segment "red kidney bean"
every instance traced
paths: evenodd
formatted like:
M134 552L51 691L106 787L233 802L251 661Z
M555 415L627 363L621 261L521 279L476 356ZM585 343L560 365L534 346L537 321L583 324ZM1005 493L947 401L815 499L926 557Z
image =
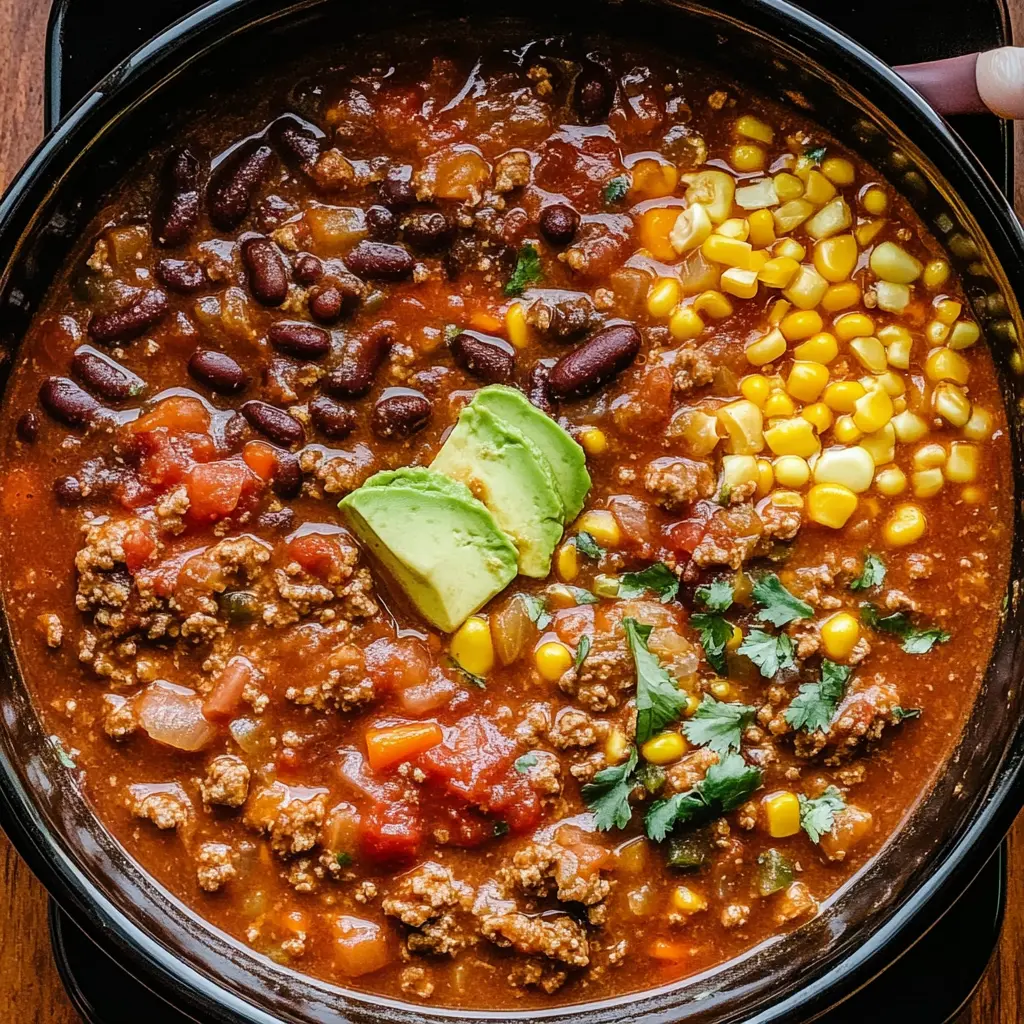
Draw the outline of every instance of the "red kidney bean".
M320 395L313 399L308 406L311 419L316 429L328 437L334 439L340 439L349 435L356 426L356 416L352 409L324 395Z
M284 161L292 167L305 167L314 163L320 156L324 137L324 133L314 125L293 114L286 114L276 119L270 126L268 133L270 139Z
M269 145L258 139L249 139L239 145L221 161L212 174L207 189L206 198L211 220L218 229L229 230L236 228L248 215L258 190L268 177L274 160L273 152Z
M34 411L30 410L24 413L18 420L16 424L16 432L18 439L27 444L34 442L37 438L40 425L40 421L38 416Z
M224 447L233 452L241 449L244 443L251 438L251 430L245 418L237 412L232 414L222 426L221 431Z
M309 300L309 310L314 319L322 323L331 324L339 319L343 310L344 297L339 289L331 284L311 294Z
M392 208L397 208L413 205L416 201L416 193L411 181L412 168L407 165L390 168L385 178L379 185L379 193L380 201L385 205Z
M145 390L145 382L135 374L108 357L86 347L77 351L71 363L71 369L74 376L93 392L111 401L122 401L140 394Z
M140 336L162 319L168 310L168 301L165 293L157 289L151 289L144 292L125 307L108 313L94 314L90 320L87 329L89 336L98 343L112 345L132 340Z
M173 291L184 294L194 293L202 288L208 283L204 269L197 261L166 258L159 261L155 268L155 275L160 282Z
M290 452L277 452L277 464L272 479L272 487L277 495L287 499L296 497L300 492L303 481L303 476L297 456Z
M381 205L373 205L365 211L365 222L368 233L371 238L378 241L392 241L396 237L398 228L398 221L395 215L388 207Z
M189 361L188 368L190 376L219 394L234 394L244 389L248 382L248 377L236 361L220 351L200 349L193 353Z
M242 404L240 411L252 427L264 435L271 441L285 448L300 445L305 442L305 432L302 424L287 412L270 404L255 399Z
M450 246L455 234L455 227L442 212L435 210L419 210L411 213L402 222L403 237L413 248L422 253L436 253Z
M71 427L85 427L94 420L101 407L95 399L70 379L63 377L49 377L42 385L39 392L39 399L42 406L52 417Z
M512 377L515 366L515 350L506 340L470 331L462 331L449 341L449 346L456 364L472 376L491 383L507 383Z
M432 413L432 405L429 399L419 391L403 388L388 388L376 402L371 415L370 426L375 435L383 439L403 439L425 427Z
M591 124L604 120L609 113L615 94L615 81L610 72L603 66L587 58L574 84L573 105L582 123Z
M526 394L531 404L549 414L553 412L553 405L548 387L550 373L553 363L549 361L538 361L531 369L527 383Z
M317 283L324 274L324 267L322 261L314 255L309 253L300 253L295 259L293 266L293 275L297 283L307 286Z
M549 389L554 396L561 399L581 398L593 393L631 364L638 354L641 344L641 334L633 324L620 323L605 327L595 333L578 348L559 359L552 369L549 378Z
M341 361L326 377L324 383L325 389L336 398L357 398L363 396L371 389L377 371L390 348L392 341L391 329L393 325L389 322L384 322L368 333L350 338L344 348Z
M345 265L355 274L373 279L398 280L409 276L413 268L413 259L406 249L400 246L381 242L361 241L344 258Z
M241 245L241 259L247 271L250 293L262 304L270 307L281 305L287 296L289 284L287 266L278 248L273 241L266 237L257 235L246 238Z
M78 479L73 476L66 476L55 480L53 484L53 492L58 503L64 507L75 505L83 499L82 486Z
M200 160L188 146L172 150L167 159L161 175L158 198L152 220L152 234L157 244L164 246L177 246L187 241L198 223L200 206L199 190L201 173Z
M580 223L580 216L574 209L564 204L551 204L542 210L539 221L540 231L551 244L561 246L567 245L574 239Z
M330 353L331 337L327 331L317 326L299 321L278 321L269 327L267 338L276 349L296 358L308 360L320 360Z

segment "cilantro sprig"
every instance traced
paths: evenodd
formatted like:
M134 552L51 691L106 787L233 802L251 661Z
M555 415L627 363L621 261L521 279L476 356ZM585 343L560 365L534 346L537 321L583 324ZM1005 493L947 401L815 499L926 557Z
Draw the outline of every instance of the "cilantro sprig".
M776 574L770 573L755 579L752 588L753 599L762 606L757 615L758 620L767 622L777 627L781 627L799 619L812 617L814 613L812 606L798 598L785 588Z
M862 621L875 631L889 633L903 640L902 649L908 654L926 654L938 643L947 642L951 637L950 633L938 627L917 627L906 612L896 612L883 617L875 604L866 603L861 605L860 613Z
M623 573L619 580L618 598L631 599L641 597L647 590L657 594L661 603L667 603L674 599L679 591L679 578L662 562L657 562L640 571Z
M547 608L546 601L542 598L529 594L521 594L529 617L536 625L539 630L543 631L552 623L553 617Z
M590 635L582 634L579 639L574 660L574 669L578 672L586 659L592 647L592 641Z
M836 813L845 809L846 805L841 793L835 786L829 786L818 798L808 798L802 794L798 795L800 810L800 825L814 844L819 843L822 836L830 832L834 825L834 817Z
M784 713L785 720L795 729L812 733L817 731L826 732L838 705L845 693L851 669L824 658L821 668L820 682L803 684L798 693Z
M734 599L734 584L727 580L719 579L709 584L700 586L696 590L696 596L704 605L708 612L715 613L724 613L732 606Z
M697 588L694 596L704 604L707 611L691 615L690 623L698 631L707 662L718 672L722 674L726 673L726 662L725 653L726 645L732 636L733 627L724 617L723 613L731 607L734 599L734 586L729 580L717 580Z
M581 531L574 536L574 543L578 552L593 560L598 560L604 556L606 550L598 544L594 537L588 531Z
M622 620L629 648L633 658L637 677L637 689L636 698L637 718L636 739L641 745L678 718L687 702L687 694L679 689L659 660L648 648L647 643L653 628L629 617Z
M850 582L849 588L854 591L863 590L882 585L886 575L886 565L880 556L869 552L865 556L862 572Z
M603 192L603 196L604 202L608 205L614 204L622 200L627 194L631 185L631 181L628 175L618 175L610 180L604 187Z
M761 675L766 678L774 677L781 669L790 668L795 665L794 655L795 651L793 642L787 634L773 635L759 629L750 629L737 651L750 659L759 670Z
M733 702L722 702L707 693L691 718L682 727L688 740L695 745L707 747L721 755L740 751L742 732L752 723L756 711L755 707Z
M891 709L891 713L898 724L904 721L920 718L922 712L922 708L904 708L900 706L895 706Z
M542 272L540 256L536 246L531 243L526 243L518 251L516 265L504 289L506 296L519 296L530 286L540 281L542 277Z
M538 762L538 758L535 752L527 752L516 759L513 765L514 769L520 774L527 774L530 768L534 767Z
M633 747L627 760L621 764L604 768L596 774L591 782L583 786L582 791L584 801L594 814L596 828L601 831L608 831L613 828L624 829L632 816L628 798L634 786L631 776L637 765L638 758L637 751Z
M803 155L817 165L820 165L824 158L828 148L824 145L819 145L805 150Z

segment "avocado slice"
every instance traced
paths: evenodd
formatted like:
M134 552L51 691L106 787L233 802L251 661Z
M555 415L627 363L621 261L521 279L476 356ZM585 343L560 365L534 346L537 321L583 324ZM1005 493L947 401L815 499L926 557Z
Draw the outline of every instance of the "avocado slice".
M558 423L538 409L518 390L501 384L482 388L474 397L472 405L487 410L507 424L517 429L536 445L549 462L564 508L564 523L574 520L582 509L591 484L583 449Z
M528 577L543 578L549 574L552 551L562 536L564 509L550 464L539 448L520 431L485 409L471 404L463 409L453 430L430 467L465 484L490 510L499 526L512 540L519 552L519 571Z
M450 481L420 478L420 486L414 486L411 479L371 479L340 501L339 509L358 538L375 555L431 624L450 633L513 580L517 571L517 550L508 537L499 529L491 513L462 486ZM429 470L413 471L434 477ZM377 476L394 477L388 472Z
M362 483L363 487L401 486L424 490L430 490L464 500L475 501L472 494L464 484L427 467L410 467L380 471Z

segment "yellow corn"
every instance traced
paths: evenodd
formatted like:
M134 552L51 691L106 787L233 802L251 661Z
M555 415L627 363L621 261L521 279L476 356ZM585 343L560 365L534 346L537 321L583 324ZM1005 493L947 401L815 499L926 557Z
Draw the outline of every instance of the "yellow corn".
M822 205L828 202L836 195L836 190L832 183L818 169L811 169L808 174L805 184L805 198L816 205Z
M838 345L834 336L826 332L818 332L796 347L792 353L795 359L825 365L835 359L838 354Z
M678 306L671 315L669 321L669 331L675 340L688 340L698 337L703 330L705 325L699 313L690 306Z
M786 340L779 329L774 329L765 336L747 346L745 353L747 359L752 365L761 366L769 363L782 357L786 351Z
M807 458L815 454L820 446L811 423L799 416L777 421L764 432L764 439L775 455L796 455Z
M852 214L845 200L841 197L836 197L826 204L804 224L804 229L810 238L816 240L827 239L840 233L848 231L852 225Z
M686 752L686 742L679 733L668 731L655 736L645 742L641 747L641 753L646 761L653 764L660 765L668 764L678 760Z
M800 415L811 423L815 430L820 434L831 427L834 420L833 411L823 402L816 402L804 407L801 411Z
M895 430L891 422L877 431L862 437L858 445L869 454L875 466L883 465L894 460L895 454L895 443L896 439Z
M774 479L783 486L789 488L799 488L804 486L810 478L810 469L805 459L795 455L783 455L774 460L773 467Z
M874 322L866 315L862 313L848 313L840 317L835 323L833 328L836 335L840 340L849 341L855 338L872 336L874 332Z
M860 638L860 625L856 617L846 611L836 613L824 622L820 628L820 634L823 648L827 656L834 661L842 661L849 657L853 651Z
M832 237L824 238L816 243L813 260L815 268L828 281L834 283L842 282L848 279L856 267L858 252L856 241L851 234L838 234Z
M722 471L722 484L730 488L737 488L749 483L757 484L759 476L757 459L752 455L725 455L722 459L721 467Z
M577 532L588 532L600 546L615 548L621 543L621 531L618 523L611 511L598 509L589 511L583 514L577 522Z
M729 700L733 693L732 687L728 680L719 678L711 682L709 688L713 696L720 700ZM735 629L733 635L727 643L732 643L735 636Z
M893 547L900 547L909 545L921 539L927 527L927 521L925 515L918 506L911 504L902 504L897 507L883 526L883 537L888 544Z
M941 345L945 342L950 330L948 325L936 319L930 322L927 327L925 332L926 338L932 346Z
M933 497L942 489L945 480L942 468L935 467L930 469L916 471L911 474L912 489L915 496L921 498Z
M720 279L720 288L726 293L742 299L751 299L757 294L758 286L758 272L752 269L748 270L732 267L723 272ZM752 252L751 256L757 255Z
M766 153L762 147L751 143L741 143L733 146L730 156L730 163L737 170L741 172L751 172L763 169L766 162Z
M899 284L911 284L922 274L923 266L915 257L891 241L880 243L872 250L869 260L870 269L881 280Z
M669 233L668 240L673 250L679 254L697 249L711 235L713 224L707 208L701 202L694 202L678 215Z
M769 209L760 209L750 213L748 217L749 234L748 239L756 249L765 248L773 244L775 240L774 220Z
M954 384L942 382L935 386L932 396L932 405L934 412L955 427L963 427L970 421L971 404L962 390Z
M774 129L764 121L750 114L738 118L734 124L733 129L736 134L765 144L771 144L774 138Z
M596 456L604 453L608 447L608 442L606 434L601 429L594 427L587 427L580 431L579 440L581 445L587 454Z
M974 407L967 422L963 427L963 435L970 440L979 441L988 440L992 435L994 429L992 416L986 409Z
M733 311L732 303L722 292L715 290L706 290L698 295L693 302L693 309L699 314L705 314L714 319L721 319L732 315Z
M912 349L912 340L909 334L905 337L897 337L886 346L886 358L889 365L905 370L909 368Z
M968 362L956 351L945 347L933 350L927 357L924 368L926 376L933 381L948 381L964 386L968 380L970 369Z
M866 369L874 373L881 373L885 371L888 364L884 347L878 339L873 337L856 337L849 342L850 351L854 354L860 364Z
M789 395L777 388L771 392L762 409L763 414L766 419L770 419L794 415L796 411L795 405Z
M556 683L573 664L573 655L562 643L555 641L549 641L540 645L535 652L535 664L538 672L544 680Z
M799 309L804 310L813 310L820 302L828 287L828 283L812 266L802 265L790 284L783 290L783 295Z
M808 517L811 521L835 529L842 528L856 509L858 501L857 495L848 488L840 484L830 483L821 483L811 487L807 496Z
M894 411L891 397L880 387L868 392L856 401L852 415L854 423L861 432L867 434L872 433L880 429L892 419Z
M646 304L648 313L652 316L660 318L668 317L678 303L681 296L681 286L678 280L671 278L659 278L653 282L647 295Z
M794 239L790 238L786 238L778 241L773 248L773 256L790 258L798 262L802 261L806 255L806 251L805 247Z
M510 343L517 349L526 347L531 339L531 334L523 304L519 302L513 302L506 312L506 332Z
M752 374L740 379L740 391L742 395L760 408L762 408L771 390L771 384L763 374Z
M852 281L846 281L830 285L822 298L820 305L826 312L833 313L849 308L859 303L861 298L861 291L859 285Z
M745 269L752 249L751 243L727 237L716 233L708 236L701 246L701 252L707 260L729 266L739 267Z
M979 504L984 498L984 492L981 488L974 486L962 487L961 496L964 501L969 504Z
M680 885L673 890L671 901L673 910L678 914L688 916L706 910L708 905L705 898L686 886Z
M754 403L747 399L741 399L718 409L716 413L719 422L726 432L726 449L731 454L757 454L763 449L764 444L762 411Z
M450 649L451 657L463 668L474 675L485 676L494 667L494 650L490 627L487 620L479 616L472 616L463 623L452 637Z
M705 206L710 219L716 224L725 221L731 213L735 192L735 181L730 174L717 170L706 170L683 176L688 185L685 197L689 203L699 203Z
M784 299L778 299L774 301L769 309L768 318L768 323L774 327L778 325L792 307L790 303Z
M880 493L887 496L895 496L901 494L906 488L907 483L905 475L902 470L895 466L889 466L879 471L875 479L876 486Z
M565 543L560 546L556 559L556 567L559 577L566 582L570 582L577 577L579 570L579 561L578 554L575 544Z
M674 164L653 159L643 159L636 162L631 169L631 179L630 194L635 199L646 199L659 198L670 195L674 192L678 182L678 170Z
M892 425L899 441L903 443L912 443L924 437L928 432L928 424L923 418L912 412L906 410L895 415L892 419Z
M795 311L784 317L779 326L781 332L787 341L791 342L804 340L821 331L823 325L820 315L813 309Z
M847 186L853 184L855 177L855 167L849 160L838 157L829 157L822 162L821 171L829 181L838 186Z
M815 207L812 203L802 197L785 202L773 211L774 228L777 235L782 235L794 230L814 213Z
M955 300L946 298L934 302L935 314L936 319L947 325L952 325L960 315L962 308L962 304Z
M867 391L872 387L881 387L892 397L897 397L906 393L906 385L902 376L886 369L872 377L866 377L861 380Z
M881 189L876 187L871 187L861 196L861 204L866 212L874 217L881 217L886 213L888 206L888 199L885 192Z
M922 282L928 290L934 290L945 284L949 277L950 269L948 262L943 259L937 259L928 262L924 269Z
M861 439L863 435L862 431L855 424L852 416L847 413L836 418L833 428L833 435L835 440L842 444L851 444L855 443Z
M873 291L878 309L888 312L897 313L902 313L910 303L911 293L908 285L895 283L880 280L875 283Z
M618 764L626 758L631 746L623 730L617 727L610 729L604 745L605 758L611 764Z
M786 171L782 171L774 176L773 180L779 200L784 203L801 197L804 192L804 184L801 179Z
M912 465L917 470L944 466L947 459L946 449L940 444L932 442L921 445L915 451L912 457Z
M955 483L969 483L975 481L978 470L978 448L972 443L955 441L951 444L949 456L945 468L945 478Z
M757 482L756 493L757 497L764 497L771 489L775 481L774 471L772 465L767 459L759 458L757 461Z
M970 321L957 321L952 327L947 343L949 349L960 350L965 349L976 343L980 336L980 329L978 324Z
M783 838L795 835L800 831L800 807L797 795L788 791L781 791L769 795L763 798L762 802L767 830L772 838Z
M744 218L738 217L727 219L716 228L717 233L733 239L744 241L748 240L749 228L748 221Z
M791 369L786 385L788 392L795 398L804 403L812 403L817 400L829 380L829 372L826 366L819 362L803 361L795 361Z
M782 256L777 256L768 260L758 272L758 279L769 287L778 288L785 288L793 279L800 269L800 264L793 258Z
M856 402L866 394L865 388L858 381L847 380L830 383L825 389L822 399L826 406L834 412L845 413L852 413L855 408Z
M868 247L875 239L885 226L887 222L885 218L875 218L858 225L854 232L855 237L859 245L863 248Z
M862 493L868 490L873 480L875 469L875 465L869 453L862 447L829 448L821 453L814 466L813 475L816 484L824 484L833 483L842 485L855 493Z

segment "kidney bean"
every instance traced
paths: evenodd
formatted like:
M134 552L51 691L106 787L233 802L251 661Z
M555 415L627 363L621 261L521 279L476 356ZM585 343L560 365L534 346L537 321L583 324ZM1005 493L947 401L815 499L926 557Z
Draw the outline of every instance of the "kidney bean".
M598 331L576 349L559 359L552 369L549 378L549 387L552 394L561 399L582 398L595 392L604 384L611 380L632 363L640 349L641 337L639 330L633 324L621 323L608 326Z
M100 410L100 405L95 399L70 379L63 377L49 377L42 385L39 392L39 400L44 409L57 420L71 427L82 427L88 425Z
M532 367L527 381L526 394L531 404L548 414L552 413L554 408L548 386L553 361L539 361Z
M442 212L435 210L419 210L412 213L402 221L403 238L416 250L425 253L435 253L449 247L454 237L455 227Z
M66 507L76 504L82 500L83 496L81 483L75 476L66 476L55 480L53 484L53 492L59 504Z
M248 382L248 377L236 361L229 356L219 351L198 349L191 357L188 364L189 373L195 379L219 394L234 394L244 389Z
M331 335L321 327L299 321L279 321L271 325L268 331L268 340L276 349L296 358L308 360L318 360L324 358L331 350Z
M319 322L329 324L335 322L341 315L343 308L344 298L340 290L331 284L310 295L309 302L310 314Z
M399 208L412 205L417 201L414 187L411 181L412 168L406 165L389 169L386 178L380 183L378 191L381 203L392 208Z
M345 263L350 270L356 274L373 279L398 280L409 276L413 268L413 259L407 250L400 246L386 243L370 241L361 241L345 256Z
M145 390L145 382L135 374L113 360L86 347L77 351L71 364L71 369L74 376L93 392L111 401L122 401L140 394Z
M574 209L564 204L551 204L542 210L539 220L539 227L541 232L551 244L561 246L567 245L574 239L580 223L580 216Z
M352 409L324 395L319 395L309 403L309 413L314 426L323 434L332 439L339 439L348 436L356 426L356 416Z
M34 442L37 438L40 425L40 421L38 416L34 411L30 410L24 413L18 420L16 424L16 432L18 439L27 444Z
M272 488L278 496L288 499L296 497L302 488L303 476L297 456L290 452L278 452L277 457L277 463L272 480Z
M211 176L206 193L206 198L211 220L218 229L229 230L236 228L248 215L257 192L269 175L273 162L273 152L269 145L258 139L249 139L238 146L218 165Z
M269 529L284 533L290 533L294 528L295 512L292 508L284 507L278 510L261 512L257 518L257 525L263 529Z
M271 441L286 448L302 444L305 440L305 432L302 424L290 414L279 408L258 400L251 400L242 405L240 411L252 427L264 435Z
M398 228L398 221L394 213L384 205L374 205L365 211L365 224L370 238L379 241L391 241L396 237Z
M168 310L168 301L165 293L157 289L151 289L144 292L133 301L120 309L108 313L94 314L90 320L87 329L89 336L98 343L112 345L132 340L140 336L162 319Z
M351 338L346 344L341 361L325 378L324 385L328 393L341 398L357 398L366 394L372 387L376 373L391 346L392 340L388 324L365 334Z
M247 271L250 293L262 304L270 307L281 305L287 296L289 284L287 267L277 245L267 237L257 235L246 238L241 245L241 259Z
M228 450L233 452L241 449L245 442L251 439L252 433L247 421L243 416L236 412L227 419L220 430L223 440L223 446Z
M611 74L606 68L592 60L586 59L574 85L573 105L582 123L591 124L604 120L609 113L615 94L615 82Z
M322 261L314 255L309 253L300 253L295 259L293 266L293 275L297 283L307 286L317 283L324 274L324 267Z
M432 405L429 399L419 391L402 388L388 388L376 402L371 415L370 426L375 435L383 439L400 439L408 437L424 427L429 420L432 412Z
M161 246L177 246L187 241L198 223L200 206L199 190L201 173L200 161L189 146L174 149L169 155L161 173L158 197L152 220L153 239Z
M493 337L470 331L463 331L453 337L448 343L456 364L472 376L491 383L505 383L511 379L515 365L515 349L503 339Z
M291 166L301 168L313 164L320 157L324 134L319 128L293 114L286 114L276 119L270 126L268 134L271 141L285 162Z
M159 281L172 291L184 294L190 294L202 289L207 282L206 274L202 266L197 261L166 258L157 263L155 269L155 275Z

